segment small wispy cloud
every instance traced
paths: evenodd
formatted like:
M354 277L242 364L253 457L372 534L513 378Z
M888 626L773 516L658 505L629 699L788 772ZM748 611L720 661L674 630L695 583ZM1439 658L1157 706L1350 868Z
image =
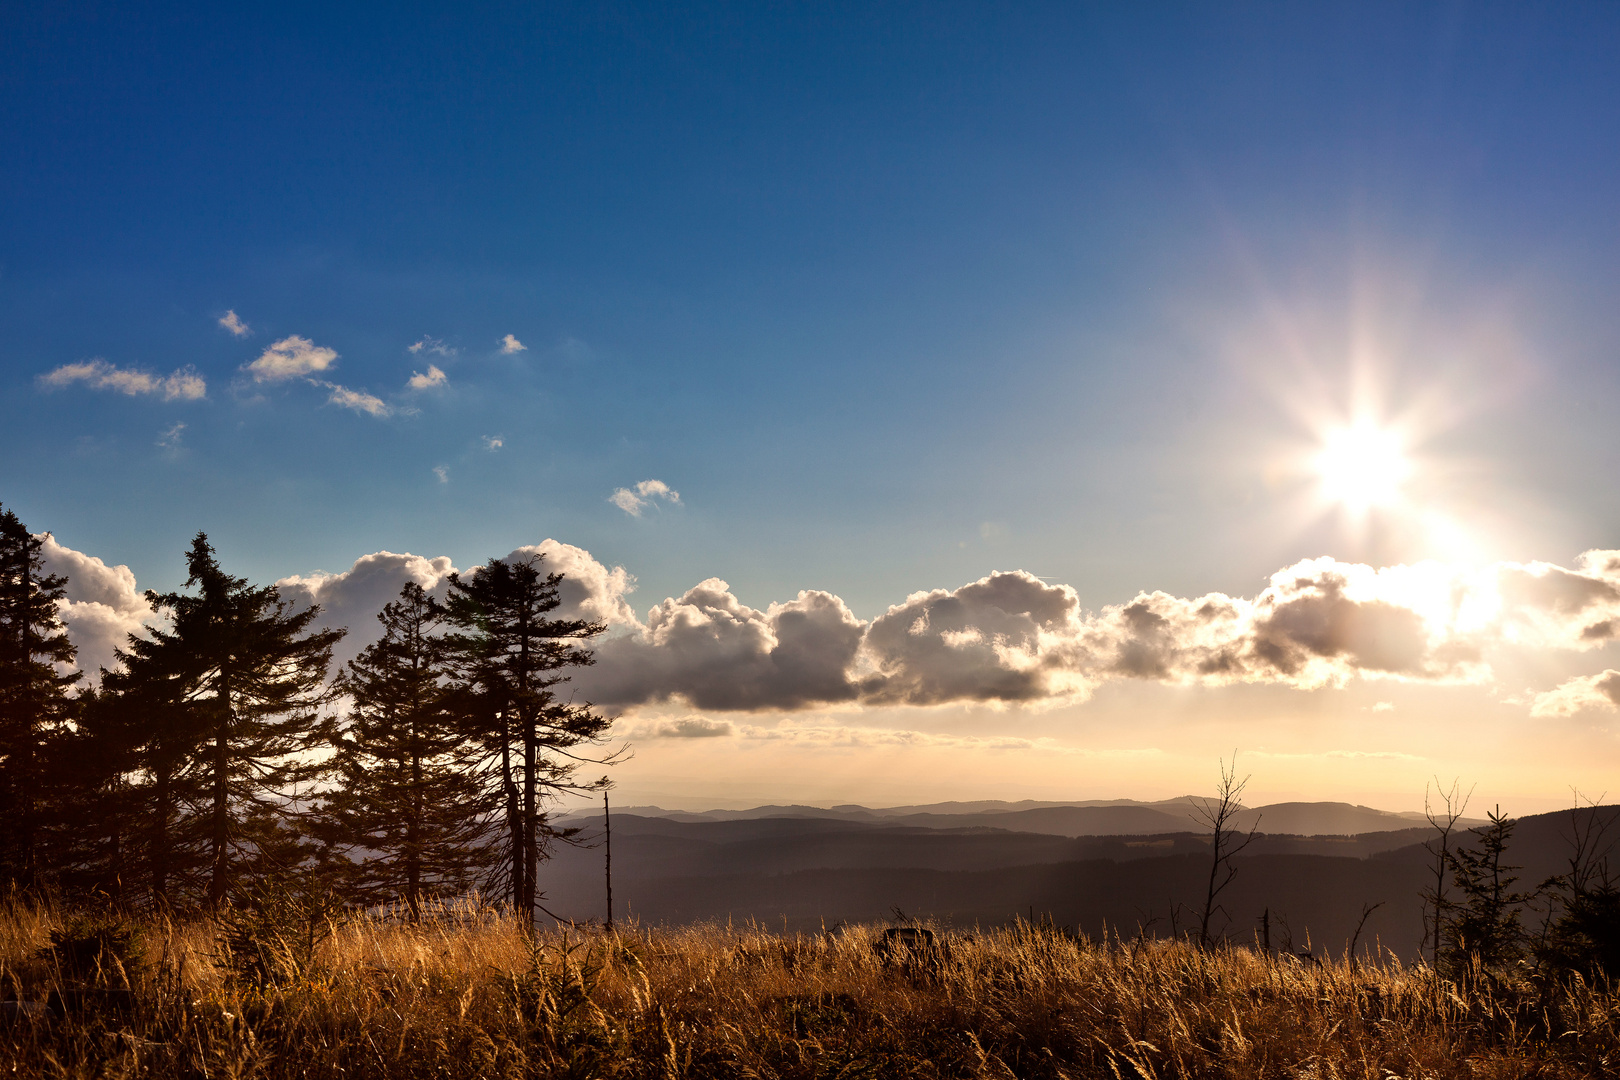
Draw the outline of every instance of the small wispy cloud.
M674 719L663 719L651 720L634 726L625 734L632 739L650 739L659 738L680 739L729 737L738 734L738 727L730 721L693 716Z
M438 465L431 470L441 484L449 483L449 474L450 470L447 465Z
M336 384L310 380L329 390L328 402L379 418L385 418L391 415L394 410L388 403L373 395Z
M257 382L276 382L326 371L339 356L333 349L314 345L311 340L298 335L292 335L271 344L255 361L245 366Z
M496 451L503 447L504 443L504 439L501 435L489 436L485 435L482 439L486 450L490 452Z
M448 357L454 357L458 350L447 345L441 340L428 336L424 337L406 348L413 355L424 353L433 354Z
M681 501L679 494L661 480L649 479L638 483L632 488L618 488L607 500L633 517L640 517L645 509L659 500L678 505Z
M504 354L512 354L526 350L526 346L521 343L513 334L507 333L501 340L501 352Z
M228 310L225 315L217 320L218 324L234 336L239 338L248 336L251 332L250 327L232 310Z
M39 384L48 389L59 389L80 382L92 389L113 391L131 396L160 395L166 400L196 400L206 396L206 381L194 369L186 367L164 376L136 369L120 368L100 358L94 360L65 364L38 378Z
M443 386L447 381L447 377L443 371L430 363L426 374L414 372L406 385L413 390L425 390Z
M156 442L157 446L166 449L178 449L181 443L182 434L187 425L183 422L177 422L171 427L162 432Z

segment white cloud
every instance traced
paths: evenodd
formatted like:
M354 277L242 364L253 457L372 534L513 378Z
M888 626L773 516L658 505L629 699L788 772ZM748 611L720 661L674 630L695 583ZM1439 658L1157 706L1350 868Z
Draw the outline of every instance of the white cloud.
M385 604L396 600L403 585L412 581L437 598L444 599L455 567L448 556L428 557L382 551L359 557L347 571L289 576L275 582L283 597L301 611L314 603L323 607L319 623L325 627L346 627L350 632L334 654L339 663L354 656L378 636L377 615ZM583 549L547 538L541 544L519 547L503 557L508 561L540 558L543 571L561 574L559 605L552 617L605 623L612 627L640 627L625 597L634 589L634 578L622 567L608 568Z
M795 600L759 611L743 605L720 579L709 579L677 599L669 597L649 611L646 626L634 634L610 638L597 647L597 664L575 679L592 699L609 705L642 703L679 697L698 708L744 710L800 708L811 704L854 700L859 690L848 675L861 643L863 626L838 597L824 592L803 591Z
M66 576L65 597L58 605L59 614L77 651L76 666L93 678L101 668L113 669L118 666L113 650L126 646L130 633L140 633L153 614L128 565L109 566L101 559L60 545L53 537L46 535L40 551L47 574Z
M432 471L440 483L448 483L450 471L447 465L438 465L433 468Z
M339 356L333 349L314 345L311 340L297 335L291 335L270 345L259 357L245 368L259 382L275 382L326 371Z
M183 422L178 422L171 427L162 432L155 445L167 449L176 449L180 446L183 432L187 425Z
M660 500L677 505L681 502L679 494L661 480L649 479L638 483L633 488L619 488L609 497L608 501L632 516L639 517L646 508L656 500Z
M225 315L218 319L218 324L237 338L248 336L251 332L250 327L238 317L234 310L228 310Z
M414 372L407 384L411 390L424 390L442 386L446 383L447 378L444 372L435 366L430 364L427 373L423 374Z
M611 632L595 644L596 664L573 675L582 696L608 708L679 702L701 711L797 710L839 704L906 705L1039 703L1082 700L1105 681L1128 680L1203 686L1257 683L1304 689L1340 687L1353 680L1494 684L1490 657L1502 650L1591 651L1611 640L1620 617L1620 552L1587 552L1573 568L1509 562L1470 570L1430 564L1381 568L1316 558L1282 570L1254 598L1143 593L1125 603L1085 612L1074 590L1017 571L993 574L957 589L915 593L868 624L856 618L836 595L812 590L759 610L743 604L722 580L710 579L638 616L628 601L635 579L622 567L607 567L584 549L550 540L513 550L506 559L544 557L543 569L562 574L559 616L607 623ZM442 595L451 560L377 551L342 573L287 578L278 583L294 603L321 603L326 624L349 626L348 656L376 637L375 614L408 579ZM47 563L72 579L63 614L90 667L111 662L111 649L150 616L129 571L48 542ZM1524 703L1535 717L1620 708L1620 670L1573 679Z
M521 343L513 334L507 333L501 340L501 352L504 354L513 354L522 351L526 351L526 346Z
M447 345L441 340L428 336L424 337L406 348L413 355L425 352L447 357L452 357L456 355L456 349Z
M500 449L504 446L504 437L497 435L495 436L483 436L483 441L486 451L493 452Z
M1571 679L1549 691L1535 695L1531 703L1530 715L1534 717L1569 716L1585 710L1614 711L1620 707L1620 671L1608 669L1597 674Z
M379 418L385 418L393 414L393 408L379 398L367 393L350 389L341 385L323 382L315 383L329 390L328 402Z
M122 369L101 359L94 360L65 364L39 377L39 383L50 390L81 382L93 389L110 390L132 396L153 394L160 395L166 400L196 400L206 396L206 381L191 367L180 368L166 377L135 369Z

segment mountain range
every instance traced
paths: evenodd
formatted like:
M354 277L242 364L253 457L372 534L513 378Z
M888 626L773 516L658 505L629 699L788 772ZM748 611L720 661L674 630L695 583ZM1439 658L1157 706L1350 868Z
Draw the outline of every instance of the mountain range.
M698 813L639 807L611 811L611 846L616 917L663 925L707 921L755 922L781 930L815 932L842 922L876 922L904 915L960 927L1002 924L1016 917L1045 917L1089 935L1167 934L1184 930L1202 903L1210 865L1210 838L1193 815L1198 799L1150 803L954 803L892 808L774 806ZM1242 810L1237 819L1244 832L1258 824L1216 921L1223 935L1248 941L1269 926L1273 944L1342 951L1364 918L1361 943L1413 957L1423 937L1421 891L1434 882L1433 859L1422 846L1435 832L1421 815L1396 814L1342 803L1282 803ZM559 823L579 829L574 844L559 844L541 871L547 909L567 920L601 919L605 911L603 820L600 809L568 815ZM1509 853L1523 888L1567 869L1570 813L1520 818ZM1620 806L1591 811L1612 824L1620 817ZM1620 823L1608 835L1620 840Z

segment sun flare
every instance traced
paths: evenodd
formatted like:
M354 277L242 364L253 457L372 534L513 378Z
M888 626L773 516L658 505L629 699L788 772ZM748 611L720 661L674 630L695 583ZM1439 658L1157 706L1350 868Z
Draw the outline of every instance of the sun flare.
M1411 474L1412 467L1397 433L1369 423L1359 423L1326 434L1314 464L1325 495L1353 512L1362 513L1374 507L1387 506L1398 499L1403 484Z

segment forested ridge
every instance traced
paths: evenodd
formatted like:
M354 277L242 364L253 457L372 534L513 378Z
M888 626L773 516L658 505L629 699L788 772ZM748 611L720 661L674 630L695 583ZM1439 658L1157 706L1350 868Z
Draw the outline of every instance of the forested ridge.
M117 652L118 665L89 681L72 668L76 652L57 613L67 580L46 573L37 536L10 510L0 509L0 815L0 884L135 907L215 910L290 879L351 904L419 906L472 891L534 917L541 907L540 864L572 831L553 824L548 807L563 792L595 790L608 782L580 770L615 760L604 744L611 720L566 692L570 670L593 662L589 646L604 625L556 616L560 575L546 572L542 555L491 563L451 579L443 602L411 582L378 614L382 635L338 671L331 656L345 629L320 629L318 605L296 610L276 590L229 574L201 531L184 554L187 579L179 591L145 594L156 618Z

